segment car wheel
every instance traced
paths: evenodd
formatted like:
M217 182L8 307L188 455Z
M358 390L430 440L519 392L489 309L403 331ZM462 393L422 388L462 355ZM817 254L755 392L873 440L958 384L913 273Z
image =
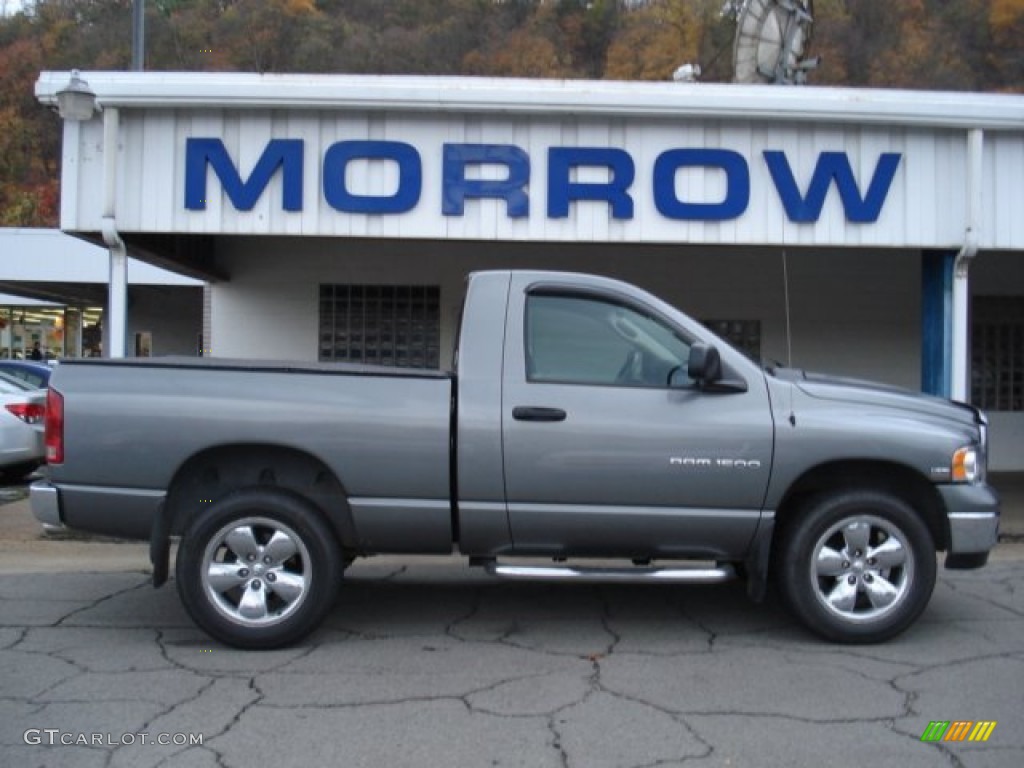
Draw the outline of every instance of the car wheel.
M254 488L238 491L216 502L193 522L180 541L176 563L176 584L181 599L192 620L213 637L229 645L251 649L276 648L295 642L316 628L332 606L342 571L342 559L334 533L313 505L300 497L275 489Z
M936 581L936 561L934 545L929 529L909 505L888 493L873 491L852 491L816 497L783 530L780 545L775 557L781 595L790 609L808 629L830 640L845 643L871 643L884 641L902 632L922 613L931 595Z

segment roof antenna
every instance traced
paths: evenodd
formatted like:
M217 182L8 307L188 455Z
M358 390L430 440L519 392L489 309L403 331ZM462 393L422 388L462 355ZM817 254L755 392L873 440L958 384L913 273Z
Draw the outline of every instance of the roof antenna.
M789 290L788 267L787 251L783 248L782 253L782 260L784 284L784 295L786 326L787 360L787 367L792 369L792 343L791 320ZM790 412L788 418L789 423L794 427L796 426L796 420L795 411L793 407L793 390L791 386L789 389L789 408Z
M787 367L792 369L792 340L791 327L790 304L788 270L787 253L784 248L782 251L782 261L784 284L785 319L786 325L787 361Z

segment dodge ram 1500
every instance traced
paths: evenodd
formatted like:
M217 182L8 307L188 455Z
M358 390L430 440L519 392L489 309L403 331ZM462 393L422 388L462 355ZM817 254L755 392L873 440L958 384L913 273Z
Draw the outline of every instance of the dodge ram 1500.
M270 648L294 642L315 628L330 609L344 570L354 559L379 553L459 555L501 577L711 583L741 576L756 600L773 580L788 608L811 630L835 642L878 642L902 632L923 612L935 585L938 550L949 567L980 567L997 540L999 500L986 483L986 419L971 407L894 388L782 369L764 369L690 318L636 287L596 276L536 271L490 271L470 275L453 371L435 372L337 364L186 358L65 361L51 378L46 417L47 476L30 491L35 514L42 523L149 540L156 585L168 579L170 539L179 537L175 568L177 591L193 620L215 638L239 647Z

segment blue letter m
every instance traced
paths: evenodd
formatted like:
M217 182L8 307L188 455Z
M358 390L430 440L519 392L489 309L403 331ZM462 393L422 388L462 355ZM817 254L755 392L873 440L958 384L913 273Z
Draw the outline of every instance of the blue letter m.
M283 183L282 208L288 211L300 211L302 207L303 163L303 141L298 139L276 139L269 142L247 180L243 182L221 139L189 138L186 145L185 190L185 207L189 210L205 210L207 202L207 165L211 167L219 179L227 196L237 210L248 211L253 208L279 167L283 168Z
M764 151L764 157L789 219L795 222L814 222L818 220L831 183L835 181L848 222L870 223L877 221L901 158L900 153L882 153L868 188L866 196L862 197L847 155L841 152L822 152L813 173L810 185L805 196L801 195L785 154L780 151Z

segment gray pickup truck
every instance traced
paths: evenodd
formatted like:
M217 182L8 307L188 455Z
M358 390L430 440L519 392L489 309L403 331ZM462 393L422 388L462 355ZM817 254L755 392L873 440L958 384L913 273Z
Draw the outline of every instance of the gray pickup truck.
M986 419L976 408L896 389L786 369L766 370L669 305L625 283L593 276L537 271L491 271L470 275L453 373L347 365L195 359L67 361L52 376L46 419L47 478L31 487L33 510L42 523L149 541L157 586L167 579L171 538L178 537L175 584L191 617L214 638L238 647L271 648L294 642L313 630L330 610L345 568L356 558L377 554L460 555L497 576L542 579L714 583L741 576L755 600L774 582L787 606L806 627L832 641L860 643L886 640L908 627L924 610L936 581L936 551L945 551L945 567L980 568L997 540L999 501L985 481Z

